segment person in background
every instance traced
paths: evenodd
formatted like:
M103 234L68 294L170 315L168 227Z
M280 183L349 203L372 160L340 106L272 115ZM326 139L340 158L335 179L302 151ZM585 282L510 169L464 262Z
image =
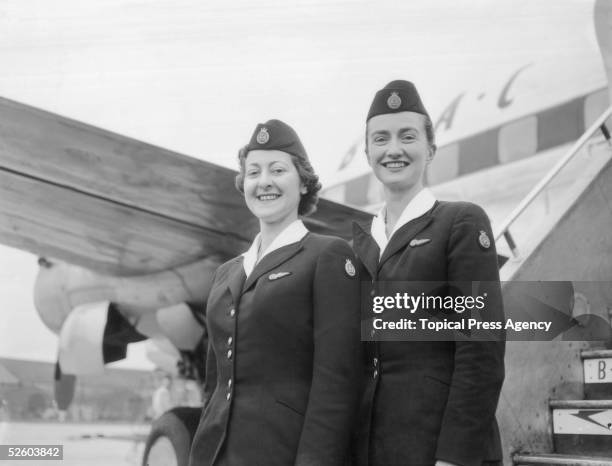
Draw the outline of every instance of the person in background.
M171 390L172 386L172 378L168 375L164 375L158 387L153 394L152 403L153 419L156 419L174 406Z
M0 398L0 421L7 421L9 418L9 412L8 405L7 401L3 398Z

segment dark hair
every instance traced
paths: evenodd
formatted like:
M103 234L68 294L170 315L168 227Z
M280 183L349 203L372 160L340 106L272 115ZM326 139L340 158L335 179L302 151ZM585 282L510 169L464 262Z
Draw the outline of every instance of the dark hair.
M433 123L429 115L421 114L424 118L424 125L427 141L430 147L435 149L435 133ZM366 123L365 136L365 146L367 152L368 140L368 127L369 119Z
M429 115L425 115L424 128L425 126L426 136L427 140L430 147L435 148L436 143L435 142L435 133L433 123Z
M316 211L316 205L318 201L318 193L322 186L309 160L292 154L289 154L298 173L299 178L306 188L307 192L302 195L298 207L298 215L303 216L308 216ZM244 146L238 151L239 167L239 172L236 176L235 181L235 185L239 192L244 193L245 162L249 151L248 146Z

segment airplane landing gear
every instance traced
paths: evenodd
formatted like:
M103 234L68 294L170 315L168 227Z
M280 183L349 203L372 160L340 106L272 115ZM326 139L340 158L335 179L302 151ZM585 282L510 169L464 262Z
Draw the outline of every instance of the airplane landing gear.
M200 418L201 408L177 407L168 411L155 420L147 439L143 456L142 466L188 466L190 447Z

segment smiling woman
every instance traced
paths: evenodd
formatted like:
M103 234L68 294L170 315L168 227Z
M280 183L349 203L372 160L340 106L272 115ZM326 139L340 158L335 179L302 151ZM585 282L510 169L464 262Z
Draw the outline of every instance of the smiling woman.
M435 151L435 145L428 140L425 122L428 118L424 115L412 112L405 112L402 119L398 120L395 114L384 114L371 119L368 123L368 138L370 142L367 147L368 161L375 175L383 184L385 189L402 192L408 191L413 195L423 188L423 175L427 166L433 158Z
M319 183L319 178L315 173L313 168L299 139L295 133L293 133L295 148L283 147L283 150L277 151L291 156L291 160L297 171L302 185L306 188L306 192L301 194L298 210L298 215L310 215L315 211L318 199L318 193L321 188L321 183ZM245 168L247 155L261 149L254 148L249 144L240 149L238 156L239 159L240 171L236 178L236 187L240 192L244 194L244 181L246 170ZM259 140L263 140L265 135L269 135L268 131L263 131L264 126L260 124L258 133ZM292 129L287 126L287 131ZM269 155L273 150L268 150ZM278 120L270 120L273 122Z
M205 385L206 404L193 442L190 461L192 465L242 465L263 464L274 466L299 465L344 466L348 454L349 440L358 395L359 315L359 285L352 251L343 239L309 233L299 217L314 211L320 185L298 136L292 128L277 119L257 126L249 143L239 153L240 171L235 184L244 195L247 207L259 219L260 231L247 253L225 263L217 270L206 308L209 343Z
M385 203L378 215L366 225L356 225L353 246L360 259L362 290L374 297L373 304L385 302L385 309L372 307L373 328L367 330L370 340L365 343L363 373L364 379L355 455L359 466L381 466L403 464L498 466L502 462L501 444L494 416L504 375L504 341L480 341L468 338L432 338L433 332L420 341L386 341L381 332L404 327L405 322L393 318L394 306L388 307L387 299L411 288L410 295L423 297L427 302L449 302L456 313L461 314L467 301L475 302L480 296L487 296L487 323L504 321L496 253L489 221L483 210L473 203L439 201L423 184L425 170L435 154L435 145L426 128L428 114L415 87L411 82L400 80L389 83L376 93L366 120L368 142L366 152L375 177L383 184ZM418 306L423 313L414 315L433 316L446 325L444 309ZM427 284L440 284L434 292ZM387 318L392 326L379 325ZM444 328L457 328L456 321Z
M246 161L246 175L244 179L244 192L246 204L251 212L259 218L262 229L267 228L275 228L281 230L297 219L300 196L307 193L306 188L300 180L297 170L294 165L290 154L276 150L269 151L263 150L249 151Z

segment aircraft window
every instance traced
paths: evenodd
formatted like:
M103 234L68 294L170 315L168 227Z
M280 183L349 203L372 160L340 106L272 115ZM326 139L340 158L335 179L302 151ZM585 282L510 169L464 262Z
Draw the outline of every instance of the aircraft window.
M348 204L352 206L362 208L383 202L383 191L382 186L373 173L368 173L350 180L344 184L333 188L325 192L324 198L334 201Z
M533 115L504 125L500 130L498 141L498 150L500 163L509 163L535 154L537 149L537 117Z
M426 175L427 185L435 185L452 179L458 177L459 167L459 147L457 143L444 146L438 149L436 154L432 162L429 166Z
M463 175L484 169L499 164L499 160L497 150L499 128L493 128L464 139L460 142L459 151L459 175Z
M538 113L538 141L537 152L575 141L581 136L584 131L583 110L583 99L574 99L564 104Z
M609 105L608 89L603 89L601 90L590 94L585 98L584 105L584 116L585 128L590 127L595 121L606 109ZM610 124L610 120L608 120L608 125Z

